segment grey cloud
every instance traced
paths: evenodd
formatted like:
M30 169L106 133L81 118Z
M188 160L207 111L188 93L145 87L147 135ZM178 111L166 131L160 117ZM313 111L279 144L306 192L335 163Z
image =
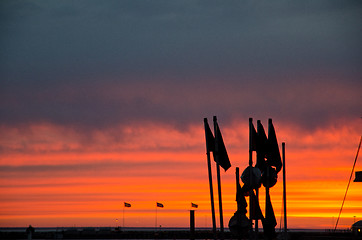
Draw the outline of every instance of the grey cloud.
M359 118L360 101L362 52L361 48L362 34L360 28L362 5L359 1L309 1L297 2L279 1L275 2L263 1L94 1L3 1L1 9L1 30L5 33L0 39L3 50L0 60L1 87L0 122L4 124L26 124L36 122L51 122L56 124L101 127L138 120L172 122L179 125L194 123L206 115L222 115L228 120L253 115L279 116L287 121L296 121L308 127L315 127L318 123L309 119L319 118L318 124L327 123L336 118ZM318 99L318 92L340 84L346 86L350 95L348 99L340 92L326 98ZM294 97L288 103L282 97L286 92ZM119 93L102 93L103 89L117 89ZM294 87L303 84L302 90Z

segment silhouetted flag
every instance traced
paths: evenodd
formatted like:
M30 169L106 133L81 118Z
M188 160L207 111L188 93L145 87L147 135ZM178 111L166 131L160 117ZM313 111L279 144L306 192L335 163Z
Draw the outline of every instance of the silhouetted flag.
M264 130L264 128L259 119L257 122L257 136L258 134L257 141L257 145L256 149L257 155L256 154L257 159L255 167L259 168L263 174L264 171L265 173L266 167L266 162L265 160L268 148L268 140Z
M161 203L157 203L159 202L156 203L157 207L163 208L165 206Z
M221 133L221 132L218 125L216 121L214 121L216 131L215 134L215 151L213 152L214 156L214 160L226 171L231 167L231 164L229 159L228 156Z
M263 222L264 233L265 233L268 239L272 239L275 238L276 234L275 231L275 227L277 224L271 201L269 191L266 191L266 195L265 218Z
M280 153L278 144L274 127L272 123L272 119L269 119L269 123L268 140L268 150L267 157L268 165L273 166L276 168L277 173L281 170L282 166L281 156Z
M131 207L131 204L126 202L124 202L124 207Z
M354 182L362 182L362 171L357 171L359 172L355 172L355 177Z
M258 135L252 122L251 124L251 132L249 133L251 137L251 141L250 146L252 151L256 151L257 149Z
M205 133L206 143L207 153L214 152L215 148L215 139L213 133L212 133L206 118L204 118Z
M256 220L260 219L264 219L264 217L260 208L259 202L255 195L254 190L251 190L252 194L251 195L251 201L252 199L251 206L250 219Z
M198 208L198 205L191 202L191 207L196 208Z

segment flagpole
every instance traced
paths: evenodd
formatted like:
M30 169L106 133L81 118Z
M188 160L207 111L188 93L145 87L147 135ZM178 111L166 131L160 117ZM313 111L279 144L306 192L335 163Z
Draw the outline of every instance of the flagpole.
M220 166L217 162L217 177L218 185L219 209L220 221L220 225L221 239L224 239L224 231L223 214L222 201L221 184L220 170Z
M255 219L255 239L258 239L258 233L259 229L257 228L259 228L258 223L258 219ZM257 188L256 187L255 192L257 203L259 203L259 188Z
M259 238L258 237L259 227L258 225L259 221L257 218L255 221L255 236L256 234L255 239ZM259 205L259 188L256 188L255 191L256 199ZM257 129L259 132L259 125L261 125L261 121L259 120L257 120ZM258 162L258 150L256 153L257 157L255 158L257 158L256 162ZM254 144L256 142L255 139L252 139ZM259 133L258 131L257 133Z
M284 232L285 240L287 240L287 214L286 197L286 177L285 154L285 142L282 142L282 149L283 167L283 193L284 217Z
M220 167L219 163L216 164L217 168L217 174L218 188L219 206L220 225L221 239L223 240L224 238L224 233L223 216L222 200L221 187L221 182L220 171ZM217 120L216 116L213 116L214 128L214 132L216 135L217 129ZM215 147L219 146L217 145L219 144L215 144ZM218 150L219 149L215 149L216 153Z
M124 203L123 208L123 230L125 226L124 221L125 205Z
M270 198L270 203L271 205L270 192L270 186L269 188L270 182L269 183L270 168L269 170L270 165L268 164L266 164L266 180L265 193L266 197L265 204L265 214L267 218L267 209L269 208L268 206L268 202ZM271 132L272 119L270 117L268 120L268 140L270 140Z
M211 165L210 154L208 151L207 156L208 165L209 179L210 195L211 203L212 219L213 229L214 237L216 240L216 219L215 214L214 197L213 189L212 176L212 172Z
M253 165L252 156L252 148L253 140L252 135L253 119L251 118L249 118L249 159L250 177L250 188L252 185L252 163ZM252 218L251 220L252 214L252 210L253 208L251 198L252 200L252 189L250 189L249 192L249 217L252 224ZM250 239L252 239L253 227L251 223L250 226Z
M157 202L156 204L156 212L155 225L155 231L157 231Z
M240 176L239 171L239 167L236 167L235 171L236 179L236 194L238 190L238 185L240 180L239 179ZM238 208L237 210L239 210ZM237 198L236 199L237 201Z
M211 207L212 217L212 221L213 229L214 239L216 239L216 222L215 213L214 198L213 187L212 176L212 172L210 156L210 151L207 150L207 156L208 172L209 181L210 195ZM205 131L206 131L207 119L208 118L204 118ZM208 143L206 141L206 147L208 150L208 146L207 145Z

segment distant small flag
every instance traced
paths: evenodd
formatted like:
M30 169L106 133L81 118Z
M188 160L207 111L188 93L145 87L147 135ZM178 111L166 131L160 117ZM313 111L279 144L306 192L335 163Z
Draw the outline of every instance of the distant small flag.
M163 208L165 206L161 203L157 203L159 202L155 203L157 204L157 207Z
M131 207L131 204L126 202L124 202L124 207Z
M198 205L191 202L191 207L196 208L198 208Z

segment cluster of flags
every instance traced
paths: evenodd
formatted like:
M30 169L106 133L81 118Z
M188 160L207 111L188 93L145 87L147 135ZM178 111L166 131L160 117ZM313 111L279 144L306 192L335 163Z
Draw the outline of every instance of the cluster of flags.
M164 208L164 204L162 203L156 202L156 207L163 208ZM129 208L132 206L131 203L125 202L124 203L124 207ZM191 207L194 208L198 208L198 204L192 203L191 201Z
M255 219L261 219L263 223L263 227L266 224L270 231L274 231L271 228L277 225L270 197L269 189L275 185L277 181L277 175L282 168L282 162L277 140L275 130L273 125L271 119L269 119L268 128L268 136L267 138L263 126L260 120L257 121L257 132L251 122L252 131L251 135L251 139L253 139L251 150L256 151L257 157L255 167L259 169L261 173L261 182L266 189L265 212L265 219L261 216ZM265 232L265 226L264 229Z
M256 130L250 118L249 123L249 150L250 154L249 165L244 171L241 178L244 184L243 187L240 186L238 168L237 169L237 192L236 197L238 209L230 221L229 226L230 230L240 233L240 229L248 230L252 227L251 220L261 220L263 225L265 235L269 239L275 238L275 227L277 224L270 197L269 189L275 185L277 181L277 175L282 168L282 162L278 144L274 127L270 118L268 124L268 137L260 120L257 121L257 128ZM213 153L214 161L226 171L231 167L231 164L226 149L216 117L214 117L214 136L209 126L205 117L204 121L205 129L206 146L207 154ZM253 191L261 187L262 184L266 188L265 212L265 218L258 202L258 190L256 193ZM247 203L244 196L249 196L250 212L249 216L250 220L246 217L247 209ZM213 218L214 223L214 212L212 186L210 179L210 190ZM256 153L256 163L253 167L252 154L254 150ZM220 210L220 228L223 229L222 222L222 210ZM219 202L221 199L221 195L219 192ZM210 165L209 167L209 179L210 177ZM221 192L221 186L218 191Z
M277 183L277 175L282 168L282 162L274 127L271 119L269 119L268 126L268 136L266 136L264 128L259 119L257 122L257 131L252 122L251 118L249 123L250 131L249 139L250 141L249 150L251 152L256 151L256 163L253 168L253 163L251 158L248 166L244 171L241 177L244 185L240 190L237 196L238 206L240 206L239 202L242 202L245 209L241 211L246 213L245 198L245 196L250 196L249 200L250 202L250 220L261 220L266 238L268 239L272 239L276 237L275 228L277 224L270 196L270 191L268 190ZM253 191L261 187L262 184L265 188L265 216L263 216L259 203L257 194ZM251 180L252 177L254 181Z
M282 168L282 164L281 157L276 136L275 130L273 125L271 119L269 119L268 137L266 136L264 128L259 119L257 122L257 132L252 122L251 125L251 140L252 138L251 149L252 151L256 151L257 155L257 159L255 167L259 168L263 174L264 171L265 173L267 168L272 168L278 173Z

